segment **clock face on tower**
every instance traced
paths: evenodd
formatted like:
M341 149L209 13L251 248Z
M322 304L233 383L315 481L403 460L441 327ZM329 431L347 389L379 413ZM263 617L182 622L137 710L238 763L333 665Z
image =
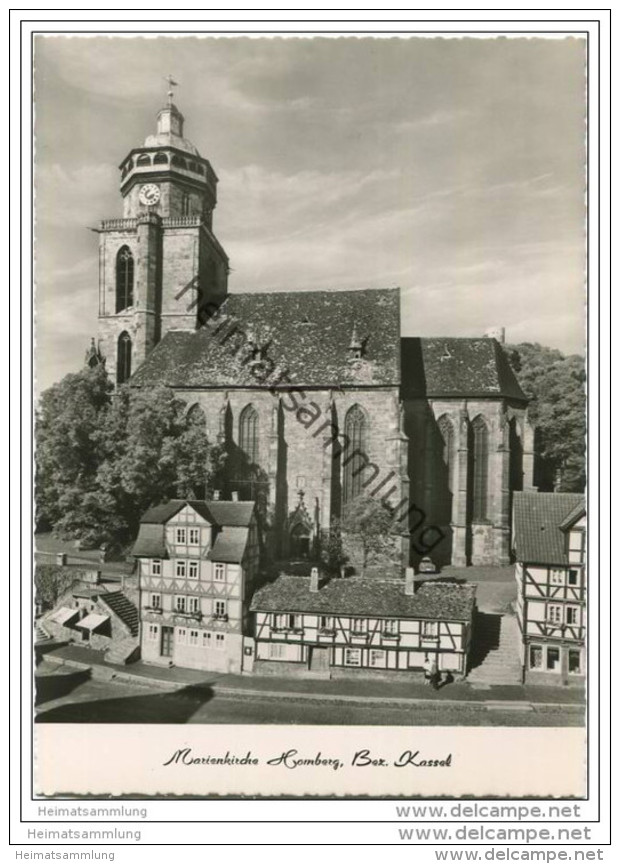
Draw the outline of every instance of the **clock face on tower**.
M139 193L139 199L141 203L147 206L153 206L160 200L160 188L155 184L146 184L141 187Z

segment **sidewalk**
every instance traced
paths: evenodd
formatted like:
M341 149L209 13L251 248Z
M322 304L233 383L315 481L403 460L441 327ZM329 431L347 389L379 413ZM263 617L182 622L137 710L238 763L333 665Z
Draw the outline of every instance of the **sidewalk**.
M128 666L105 663L101 653L88 648L72 645L53 648L43 653L45 661L80 668L90 668L94 677L123 681L159 689L176 690L186 687L209 686L215 695L234 697L254 696L268 698L290 698L365 703L439 703L446 706L467 704L471 707L523 710L544 710L549 707L563 706L570 712L581 711L584 705L584 690L575 688L492 685L483 690L474 688L466 682L454 683L435 691L422 683L379 681L365 678L328 680L283 678L273 676L235 675L173 667L164 669L139 661Z

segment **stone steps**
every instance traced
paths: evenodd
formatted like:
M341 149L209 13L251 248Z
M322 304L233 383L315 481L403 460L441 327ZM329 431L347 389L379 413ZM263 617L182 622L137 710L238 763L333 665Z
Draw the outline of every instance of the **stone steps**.
M504 614L499 621L499 633L496 622L485 618L475 630L473 637L477 646L486 644L490 646L488 651L470 671L467 678L470 683L497 684L520 684L522 679L522 672L519 656L520 636L516 619L513 615ZM477 655L476 646L471 653L475 663Z

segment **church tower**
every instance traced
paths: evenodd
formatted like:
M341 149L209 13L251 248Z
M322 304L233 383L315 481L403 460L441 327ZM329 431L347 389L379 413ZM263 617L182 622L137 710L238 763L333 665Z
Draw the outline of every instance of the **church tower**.
M124 383L142 362L168 330L195 330L205 315L226 297L229 259L213 233L213 214L217 198L217 177L211 165L183 135L184 117L173 101L173 92L169 90L167 103L157 114L157 132L147 137L143 146L133 149L121 163L120 189L123 200L123 218L103 220L99 230L99 347L106 360L107 370L116 384Z

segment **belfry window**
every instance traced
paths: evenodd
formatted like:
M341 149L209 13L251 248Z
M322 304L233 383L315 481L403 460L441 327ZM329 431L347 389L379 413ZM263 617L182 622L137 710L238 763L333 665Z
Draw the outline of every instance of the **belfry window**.
M368 461L366 454L367 420L365 414L357 403L349 409L345 418L344 440L345 444L343 458L343 503L349 502L361 494L363 487L363 470Z
M131 357L132 345L131 338L125 330L119 337L118 341L117 364L117 383L121 384L127 381L131 375Z
M140 166L151 165L151 157L147 154L142 154L138 157L137 161L137 165Z
M239 426L239 444L240 448L245 454L250 464L255 464L258 459L258 414L256 410L252 405L248 405L243 410L240 417Z
M168 164L168 158L167 154L162 152L157 152L154 157L154 164Z
M116 260L116 311L117 313L133 305L134 260L130 250L127 246L123 246L118 252Z
M477 417L472 424L473 450L473 473L472 518L474 522L487 519L488 503L488 462L489 458L488 441L488 430L483 418Z

